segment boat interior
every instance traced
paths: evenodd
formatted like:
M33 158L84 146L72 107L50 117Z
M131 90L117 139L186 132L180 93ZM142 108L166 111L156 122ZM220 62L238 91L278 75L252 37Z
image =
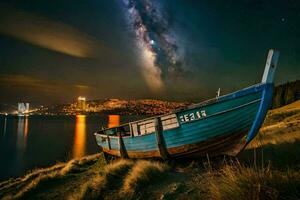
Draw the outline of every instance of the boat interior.
M142 120L136 121L119 126L111 128L104 129L97 132L97 134L109 136L117 136L121 135L123 137L131 137L140 136L152 133L154 133L156 124L155 121L157 117L151 117L153 118L149 118ZM172 113L173 114L162 115L164 116L159 116L159 117L161 121L163 130L167 130L179 127L179 123L176 114Z

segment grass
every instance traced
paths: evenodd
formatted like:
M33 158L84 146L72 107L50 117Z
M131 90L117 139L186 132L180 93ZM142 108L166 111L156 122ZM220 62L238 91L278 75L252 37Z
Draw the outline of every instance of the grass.
M78 160L72 160L67 163L59 163L49 168L43 169L37 169L26 175L23 178L11 179L0 184L0 199L30 199L30 196L49 186L55 185L57 182L61 182L66 179L70 177L72 174L77 173L84 169L88 165L93 164L99 160L99 155L94 155Z
M264 126L274 125L281 122L285 122L290 120L293 119L298 119L299 121L300 109L300 100L283 107L272 110L269 111L267 117L265 121Z
M89 181L80 188L79 192L72 194L68 199L76 200L83 199L94 199L98 198L103 199L110 197L107 199L131 199L135 198L139 196L139 191L148 184L152 184L156 180L158 176L163 176L164 172L168 169L167 165L162 163L141 160L135 161L120 159L106 166L102 172L100 172Z
M259 134L255 139L254 141L249 144L246 149L257 148L260 146L264 146L269 144L273 144L278 145L284 143L292 143L296 142L300 140L300 120L284 120L275 124L267 126L265 126L261 129ZM297 118L300 119L300 115L298 115ZM291 116L294 117L296 116Z
M59 163L49 168L44 169L40 169L34 170L23 177L21 178L14 179L10 179L1 183L0 186L0 198L2 197L5 192L20 188L24 185L25 185L34 180L38 177L43 175L45 174L52 173L56 171L60 170L66 165L63 163Z
M49 168L34 170L22 177L5 181L0 184L0 199L66 199L70 200L105 199L218 199L256 199L300 199L300 100L285 107L270 111L259 134L247 148L236 158L232 159L228 158L213 160L207 158L203 160L196 160L189 162L168 164L156 161L136 160L138 161L119 159L109 164L105 163L103 156L99 154L70 161L66 163L59 163Z
M79 192L73 194L68 198L71 199L93 199L101 197L103 198L104 194L104 193L108 193L118 189L120 187L121 187L122 182L120 181L126 174L134 164L133 161L121 159L105 166L104 170L99 172L90 180L86 183L80 188Z
M233 165L235 166L226 165L219 171L208 175L209 190L212 199L234 199L232 200L244 199L296 199L300 197L300 173L297 171L288 171L290 170L284 172L276 170L271 170L268 166L262 169L258 169L246 167L239 166Z
M138 192L149 184L152 184L159 180L159 179L164 177L164 172L168 171L168 166L165 164L157 162L144 161L142 160L143 161L138 161L133 167L124 180L123 186L121 189L121 194L123 194L129 198L132 198L138 195L139 195Z
M294 143L300 140L300 100L287 106L273 110L269 111L263 126L260 130L259 134L247 147L247 149L257 148L261 146L265 146L269 144L279 145L285 143Z
M300 150L300 101L296 101L296 102L280 108L269 111L265 121L258 135L247 147L238 158L247 163L253 163L256 165L259 161L261 165L265 165L271 162L273 166L279 168L290 168L297 169L300 163L300 156L299 158ZM286 116L282 118L277 116Z

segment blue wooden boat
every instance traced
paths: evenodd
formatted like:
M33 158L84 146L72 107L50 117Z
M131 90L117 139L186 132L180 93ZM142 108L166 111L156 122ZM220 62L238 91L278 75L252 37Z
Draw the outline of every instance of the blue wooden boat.
M204 156L208 154L209 156L226 155L235 156L256 136L263 122L272 99L273 83L274 75L279 55L279 52L270 49L267 59L263 76L261 83L251 86L227 95L217 97L213 99L178 110L168 114L152 117L122 125L117 127L100 130L95 135L97 143L105 155L109 155L114 157L135 158L158 158L169 159Z

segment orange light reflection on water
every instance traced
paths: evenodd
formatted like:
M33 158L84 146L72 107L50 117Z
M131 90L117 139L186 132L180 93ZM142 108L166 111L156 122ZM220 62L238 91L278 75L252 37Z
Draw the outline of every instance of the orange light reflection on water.
M73 158L79 158L85 155L86 141L86 116L84 115L76 115L75 130L74 142L73 147Z
M108 115L108 128L110 128L115 127L120 125L120 115Z
M18 117L17 132L17 146L20 151L24 151L26 147L27 143L28 129L28 116L20 116Z
M26 115L25 121L24 130L24 134L25 148L27 143L28 129L28 117Z

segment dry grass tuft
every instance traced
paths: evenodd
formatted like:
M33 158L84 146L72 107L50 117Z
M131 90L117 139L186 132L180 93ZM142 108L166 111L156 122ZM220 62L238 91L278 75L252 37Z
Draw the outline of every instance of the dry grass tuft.
M130 160L120 159L107 165L104 169L103 172L101 172L97 174L89 181L84 184L80 189L78 193L72 194L72 196L68 198L74 200L87 199L92 199L103 198L103 195L109 192L114 190L118 190L121 186L123 182L123 179L128 172L132 167L134 164L134 162Z
M81 172L83 170L85 170L85 167L94 164L99 159L100 155L101 154L95 154L97 155L88 156L78 160L79 159L75 159L68 162L65 166L60 172L62 176L66 175L70 173L74 173Z
M76 172L76 171L78 168L79 164L78 160L71 160L73 161L69 161L64 167L64 168L61 169L60 174L61 175L63 176L71 172Z
M147 184L152 183L161 175L166 171L168 167L164 164L158 162L144 161L139 161L135 162L130 160L121 159L107 165L104 169L102 173L101 172L96 175L88 182L81 187L77 194L73 194L69 199L75 200L90 199L102 199L108 196L112 199L129 198L133 198L137 191Z
M33 180L19 191L16 195L14 195L13 199L19 199L23 197L28 195L29 194L40 185L44 183L48 183L50 181L54 181L58 179L61 175L59 172L51 172L53 173L43 174L45 175L40 175L36 178Z
M283 107L275 109L269 111L265 121L264 124L264 126L275 125L276 123L285 122L289 121L295 117L293 116L299 116L300 112L300 100L293 103Z
M106 181L102 175L101 177L98 173L98 175L94 176L91 180L83 184L78 192L73 194L66 199L71 200L80 200L97 199L101 199L102 195L103 187L106 183Z
M14 188L26 183L26 182L30 181L39 176L45 174L51 173L62 169L65 165L65 163L59 163L51 167L43 169L37 169L30 172L23 177L14 179L10 179L1 183L0 184L0 194L1 192L1 191L6 190L10 188ZM1 198L1 194L0 196Z
M300 173L296 171L289 171L283 172L275 170L270 170L269 168L259 169L249 168L241 166L232 166L226 165L220 171L213 173L208 173L206 178L209 185L209 194L212 199L280 199L298 199L300 196Z
M80 166L91 165L98 161L101 156L101 154L96 154L92 155L86 156L82 158L79 160L78 159L78 163Z
M70 173L74 173L83 170L86 165L95 163L99 158L99 154L95 155L86 157L82 159L78 160L72 160L67 163L61 163L57 164L52 167L44 169L39 169L32 172L24 176L24 178L15 179L15 181L11 180L9 182L1 183L2 188L0 188L0 192L2 190L9 194L3 198L6 199L17 199L24 198L28 196L42 185L48 185L58 180L66 178Z
M82 171L83 170L84 170L83 164L81 164L80 160L72 160L68 162L65 166L60 172L60 175L63 176L64 176L71 173L77 173Z
M300 101L298 101L283 107L269 111L262 128L261 127L259 135L247 146L247 149L251 149L256 148L263 146L270 145L276 145L286 143L294 143L300 140Z
M158 162L154 162L142 160L137 162L136 163L133 167L129 173L125 178L123 186L120 192L126 196L127 196L132 198L137 192L139 190L144 187L148 184L151 184L161 178L168 169L168 165Z
M122 160L118 160L106 166L104 170L104 175L109 183L111 181L115 182L117 178L118 179L119 179L125 176L132 167L134 164L135 163L131 160L121 159Z

